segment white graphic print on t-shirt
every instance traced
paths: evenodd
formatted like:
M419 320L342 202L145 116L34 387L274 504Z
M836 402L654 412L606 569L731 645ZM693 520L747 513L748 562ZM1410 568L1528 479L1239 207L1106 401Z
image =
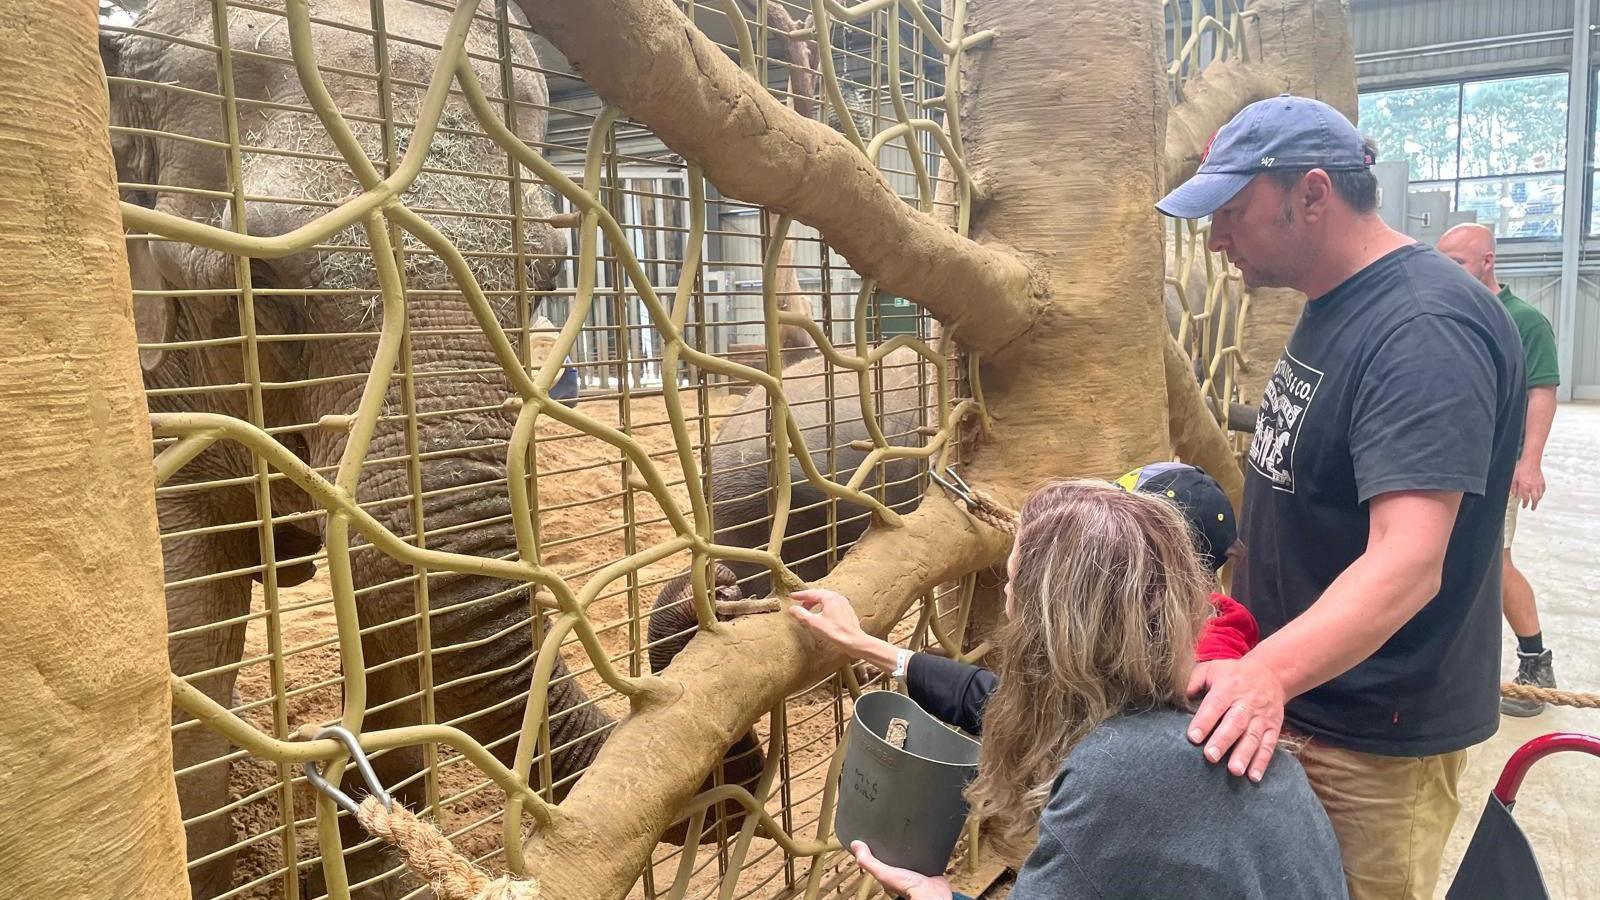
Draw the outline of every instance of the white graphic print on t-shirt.
M1274 489L1294 493L1293 454L1306 412L1324 375L1322 371L1309 366L1286 352L1278 362L1263 394L1249 456L1252 467L1269 480Z

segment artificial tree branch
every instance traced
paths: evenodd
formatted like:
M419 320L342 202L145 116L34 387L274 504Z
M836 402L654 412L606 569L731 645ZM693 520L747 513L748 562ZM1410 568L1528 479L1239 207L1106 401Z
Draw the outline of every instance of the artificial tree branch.
M1237 509L1242 508L1243 476L1225 432L1207 405L1193 374L1192 362L1174 339L1168 338L1164 346L1169 435L1174 451L1182 461L1202 467L1217 480Z
M541 881L544 899L624 897L648 859L658 837L697 790L707 772L736 738L748 732L757 718L799 687L817 682L846 664L846 658L808 635L785 615L751 615L726 624L725 630L698 634L661 675L671 690L655 692L617 726L586 773L561 805L558 821L534 834L524 850L531 870ZM850 596L868 632L883 636L914 602L940 584L1000 562L1009 550L1010 537L979 523L940 494L928 494L898 529L872 528L819 585ZM626 797L626 815L619 815L618 797Z
M691 23L671 0L516 0L536 30L558 48L601 98L650 128L672 151L697 162L724 195L782 211L817 229L826 243L882 289L914 300L956 331L962 345L993 357L1022 335L1039 316L1046 285L1018 255L968 239L903 201L864 156L840 134L785 107Z
M802 29L802 25L793 18L780 2L766 2L766 19L770 33L775 38L768 47L772 58L782 61L786 66L790 101L798 114L807 119L815 119L819 108L819 88L815 41L789 35ZM751 16L757 16L763 0L739 0L739 5Z
M1185 181L1194 174L1213 134L1247 104L1282 93L1286 84L1282 75L1254 63L1229 60L1211 64L1198 76L1185 82L1184 99L1169 110L1163 165L1164 180L1169 189Z

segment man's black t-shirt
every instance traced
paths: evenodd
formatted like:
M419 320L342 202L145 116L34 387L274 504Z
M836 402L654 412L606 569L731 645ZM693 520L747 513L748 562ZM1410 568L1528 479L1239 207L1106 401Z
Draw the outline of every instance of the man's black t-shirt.
M1453 751L1487 739L1498 727L1501 528L1526 407L1522 352L1518 333L1496 297L1448 258L1420 244L1388 253L1317 300L1309 301L1264 392L1249 457L1242 523L1246 552L1235 595L1258 619L1264 639L1311 606L1337 577L1364 552L1369 537L1367 501L1382 493L1407 490L1459 491L1464 495L1445 558L1440 593L1373 655L1346 673L1289 702L1289 724L1338 746L1390 756L1421 756Z

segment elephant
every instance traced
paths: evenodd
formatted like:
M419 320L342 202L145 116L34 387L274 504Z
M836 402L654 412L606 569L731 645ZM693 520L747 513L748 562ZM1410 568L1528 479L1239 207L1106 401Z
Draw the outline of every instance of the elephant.
M330 248L249 262L251 316L231 293L240 275L238 257L196 245L129 236L127 246L148 399L152 413L220 413L256 422L308 465L326 473L337 465L349 435L336 424L355 411L375 351L379 304L370 253L339 251L362 241L356 228L330 238ZM114 150L124 201L226 229L237 219L258 238L287 234L359 189L312 112L292 67L284 17L249 8L229 8L226 28L241 154L237 181L230 176L227 123L210 0L151 0L130 31L102 30L101 53L108 79ZM385 399L387 413L415 403L414 434L401 415L382 416L357 483L356 498L379 523L402 538L416 532L421 512L429 549L501 558L515 551L504 449L515 423L511 387L458 287L439 258L406 237L402 240L413 397L396 380ZM429 684L434 721L457 725L510 764L535 656L527 584L439 572L426 579L431 659L419 658L417 572L352 535L351 556L368 690L365 730L420 723ZM223 706L232 699L251 603L251 582L273 574L281 587L308 580L328 525L308 496L281 477L270 482L271 528L259 525L255 459L242 445L220 442L187 464L158 491L173 670ZM566 247L541 186L524 172L522 235L512 233L506 157L479 131L462 100L449 100L423 172L404 197L464 252L512 340L519 321L517 265L505 252L520 239L527 254L523 283L536 292L553 289ZM385 56L381 91L377 63L373 36L328 23L368 28L370 0L312 0L313 36L328 88L370 159L402 154L448 15L422 4L384 1ZM175 710L174 754L195 898L212 897L233 887L227 739ZM548 695L554 790L559 799L594 758L612 723L558 660ZM544 138L548 92L531 42L513 29L509 47L513 131L533 146ZM377 757L377 776L404 802L421 801L422 750L413 746ZM472 67L491 96L503 92L499 29L480 19L467 37ZM352 884L375 873L384 861L366 852L348 862ZM245 353L246 328L258 337ZM275 553L262 565L268 536Z
M771 464L768 403L764 392L752 390L730 414L716 435L711 459L711 502L716 543L749 548L763 547L771 535L768 502ZM857 374L841 367L828 375L824 357L815 352L783 368L784 397L818 468L827 475L831 448L833 471L845 482L868 453L855 443L870 437L863 420ZM780 558L803 581L819 580L870 525L871 510L854 502L840 501L831 529L826 495L808 481L797 459L790 457L789 476L792 484L791 511ZM871 397L890 446L921 446L933 397L924 398L918 353L903 346L886 354ZM682 573L664 585L653 604L648 634L651 670L662 671L693 636L697 622L689 598L690 574ZM917 460L901 458L879 466L861 487L897 513L913 510L921 497ZM728 559L713 565L713 581L719 602L770 595L771 575L763 566ZM747 735L728 752L730 761L753 740ZM826 395L831 377L833 400Z

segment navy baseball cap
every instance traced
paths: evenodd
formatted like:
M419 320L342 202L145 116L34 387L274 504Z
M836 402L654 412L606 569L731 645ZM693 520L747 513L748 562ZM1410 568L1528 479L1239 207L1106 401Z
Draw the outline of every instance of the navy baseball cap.
M1193 219L1208 216L1235 196L1257 173L1278 169L1358 170L1370 167L1375 160L1365 150L1362 134L1336 109L1315 99L1284 94L1248 105L1214 134L1195 174L1156 204L1158 210L1171 217Z
M1178 507L1190 525L1196 551L1205 565L1213 572L1218 571L1227 561L1227 553L1237 539L1237 525L1232 504L1218 482L1201 468L1177 462L1160 462L1146 465L1125 474L1113 483L1127 491L1151 494L1163 497Z

